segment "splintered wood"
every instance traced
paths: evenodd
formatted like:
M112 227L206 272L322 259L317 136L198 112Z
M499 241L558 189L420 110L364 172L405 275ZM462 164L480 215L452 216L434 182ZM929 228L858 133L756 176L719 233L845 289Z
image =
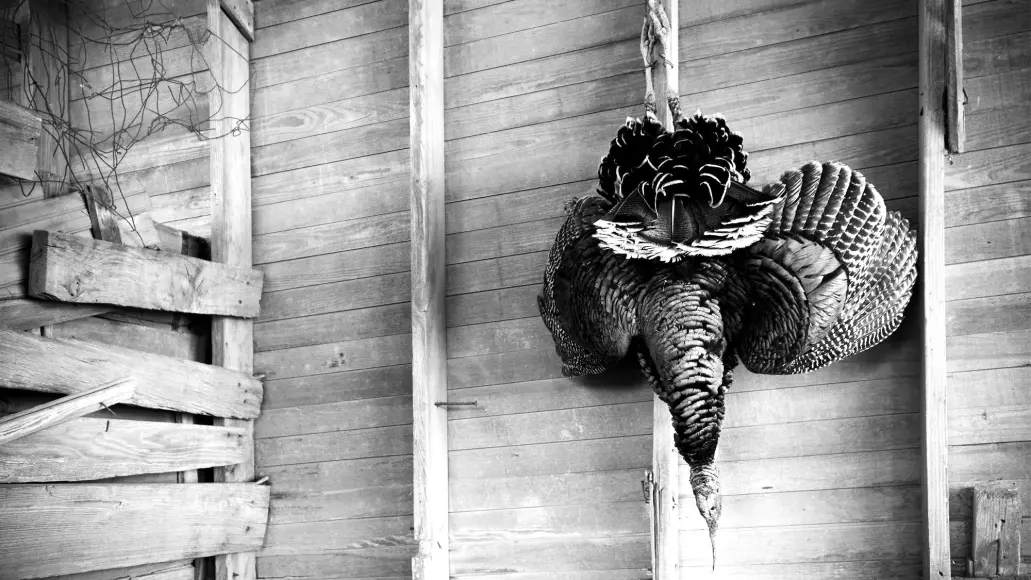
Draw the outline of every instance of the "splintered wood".
M231 553L261 548L265 534L270 487L251 484L206 484L173 485L120 484L18 485L0 487L0 571L0 580L19 580Z
M253 317L258 314L262 285L262 271L232 267L182 255L88 239L62 233L37 230L33 236L28 289L31 296L78 303L106 304L189 313L245 317Z
M70 339L56 339L34 336L28 333L0 329L0 384L10 388L65 394L78 393L103 383L129 377L137 379L137 391L128 402L139 406L223 417L254 418L259 414L262 392L262 384L248 374L196 362Z

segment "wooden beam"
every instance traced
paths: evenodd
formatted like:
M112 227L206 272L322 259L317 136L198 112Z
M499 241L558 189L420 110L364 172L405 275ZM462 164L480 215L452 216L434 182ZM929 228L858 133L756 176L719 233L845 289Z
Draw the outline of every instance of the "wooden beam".
M947 147L951 153L963 153L966 135L964 105L965 100L962 28L962 0L946 0L947 45L946 50L946 93Z
M210 185L212 200L211 258L215 262L239 268L252 268L251 214L251 132L234 130L234 119L246 119L250 117L249 59L250 49L247 39L222 8L221 0L207 0L207 24L213 38L208 46L208 62L217 84L231 92L212 91L209 103L210 110L220 110L223 118L212 121L216 134L226 135L210 142ZM253 371L253 323L249 320L215 317L212 322L212 363L249 374ZM230 467L215 470L215 481L236 482L252 481L255 476L253 422L216 419L216 423L244 429L247 447L243 461ZM250 552L215 558L215 580L254 580L257 574L255 553Z
M258 314L263 275L260 270L228 266L182 255L88 239L64 233L37 230L33 235L28 287L30 296L77 303L108 304L148 309L200 314L212 314L252 318Z
M949 531L947 461L948 453L947 424L947 383L945 285L945 248L944 171L947 153L944 102L946 87L945 55L947 46L946 5L950 0L919 0L919 130L920 256L922 267L920 274L920 325L922 333L922 401L923 435L922 440L925 543L924 551L924 580L949 578L951 573Z
M254 9L252 0L221 0L221 7L238 30L248 42L254 42Z
M58 485L16 485L0 487L0 561L0 580L19 580L168 561L258 549L263 543L268 513L269 487L250 484L208 484L179 485L80 484Z
M680 514L677 502L679 491L679 455L674 446L674 431L669 406L653 393L652 452L652 484L651 497L652 519L652 553L653 579L658 580L673 580L679 578L679 522ZM653 70L654 87L658 102L657 118L669 130L673 130L673 118L665 102L668 91L678 92L679 3L675 0L661 0L670 23L670 31L665 46L660 48L668 66L659 58L661 54L652 54L657 60ZM659 53L660 49L658 44L653 52Z
M128 403L145 407L226 417L251 418L258 416L262 395L261 383L248 374L204 364L122 348L69 339L46 338L0 328L0 385L10 388L65 394L79 393L94 385L131 377L138 380L136 393Z
M81 418L31 435L0 447L0 483L59 482L92 480L113 477L191 470L229 465L240 462L249 446L244 443L244 429L147 421L122 420L111 414L108 419L99 413L96 418Z
M1020 561L1020 527L1022 518L1021 501L1018 488L990 484L976 486L974 490L973 505L974 526L973 535L973 577L984 578L1018 574Z
M136 382L132 379L123 379L65 397L0 419L0 446L37 432L72 420L127 400L134 394Z
M443 3L431 0L412 0L409 4L411 219L411 286L414 482L414 536L419 548L413 559L413 579L418 580L446 580L449 576L449 551L448 452L446 407L438 407L434 403L447 400L447 365L445 299L446 274L445 261L445 214L443 15Z
M39 149L42 129L41 119L31 111L11 102L0 101L0 174L25 180L35 179L36 156Z

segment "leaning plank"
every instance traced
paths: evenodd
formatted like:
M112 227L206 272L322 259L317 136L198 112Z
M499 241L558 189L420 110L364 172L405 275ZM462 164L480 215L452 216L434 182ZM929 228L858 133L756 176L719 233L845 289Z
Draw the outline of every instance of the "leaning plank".
M134 394L136 382L132 379L123 379L88 390L67 396L45 404L0 419L0 446L45 429L64 423L126 400Z
M81 392L94 385L132 376L138 380L136 394L127 402L139 406L223 417L254 418L259 414L262 391L261 383L247 374L209 365L117 347L96 344L70 339L46 338L0 328L0 385L10 388L68 394Z
M5 524L0 530L0 580L18 580L222 554L255 549L262 545L268 515L269 487L250 484L208 484L174 485L118 484L96 485L19 485L0 487L0 520Z
M244 433L241 429L149 421L136 421L111 418L81 418L31 435L0 447L0 483L82 481L112 477L191 470L232 464L241 461L244 448Z
M262 283L262 271L231 267L181 255L81 238L62 233L37 230L34 234L29 276L29 292L32 296L79 303L100 303L159 310L243 317L253 317L258 314Z
M41 120L29 110L13 103L0 101L0 174L27 180L33 179L35 175L36 159L42 129Z

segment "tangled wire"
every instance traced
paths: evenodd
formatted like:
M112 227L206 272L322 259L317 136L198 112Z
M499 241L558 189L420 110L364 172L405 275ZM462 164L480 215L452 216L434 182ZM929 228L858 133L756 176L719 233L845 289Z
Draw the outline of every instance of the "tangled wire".
M88 195L97 185L123 198L119 167L135 145L167 129L191 133L204 140L247 130L248 119L220 115L225 95L248 89L249 80L236 87L223 87L210 71L209 56L213 43L225 42L209 33L203 13L179 15L159 0L16 0L0 12L0 99L14 102L34 110L55 148L47 153L63 162L55 164L66 169L59 175L37 170L36 181L22 183L23 195L30 196L40 183L46 191L79 191ZM214 133L215 126L230 127L221 134ZM132 223L132 216L119 216Z

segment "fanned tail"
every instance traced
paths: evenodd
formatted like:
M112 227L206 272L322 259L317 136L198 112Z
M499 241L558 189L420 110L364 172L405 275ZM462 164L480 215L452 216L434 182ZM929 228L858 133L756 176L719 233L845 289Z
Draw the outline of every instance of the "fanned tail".
M783 202L771 213L772 222L761 241L750 249L744 261L744 274L758 305L752 310L740 347L743 362L754 372L778 374L808 372L874 346L897 329L915 281L916 244L908 222L896 213L889 214L879 193L862 175L841 163L810 163L797 170L786 172L778 183L766 187L769 191L783 195Z

